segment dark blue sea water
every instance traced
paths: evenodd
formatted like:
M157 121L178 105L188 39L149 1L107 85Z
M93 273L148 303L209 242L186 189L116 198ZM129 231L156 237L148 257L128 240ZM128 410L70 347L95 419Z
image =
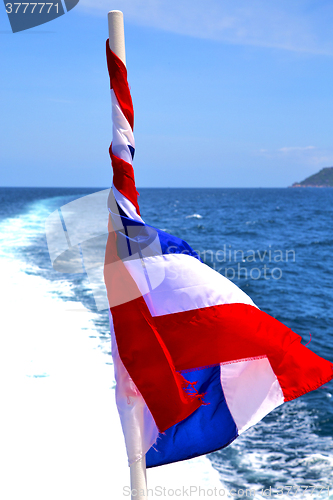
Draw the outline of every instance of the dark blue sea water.
M184 239L199 252L204 262L233 281L251 297L258 307L284 323L303 337L303 344L312 339L309 347L319 355L333 361L333 189L140 189L139 202L142 216L147 223L165 230ZM283 405L241 436L228 448L210 455L209 460L219 472L222 484L239 492L235 497L240 498L242 489L252 488L258 491L271 488L271 495L276 494L288 499L288 485L293 487L289 495L298 498L305 491L305 497L327 498L327 487L333 487L333 383L329 384L292 402ZM45 221L49 214L71 201L97 191L97 189L51 188L0 188L0 256L3 262L21 262L21 269L26 275L44 280L50 285L57 300L80 303L93 312L94 331L100 348L105 354L105 362L110 363L110 343L107 311L97 311L89 281L84 273L72 274L59 273L52 268L45 236Z

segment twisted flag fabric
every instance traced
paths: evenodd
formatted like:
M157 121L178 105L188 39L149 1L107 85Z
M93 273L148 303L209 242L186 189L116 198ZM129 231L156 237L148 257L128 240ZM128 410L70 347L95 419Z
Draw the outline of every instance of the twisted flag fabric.
M280 322L258 309L251 299L233 283L201 262L196 252L184 241L146 224L140 216L132 164L135 150L133 131L134 116L126 69L122 61L110 50L108 40L106 46L112 99L113 140L110 149L113 172L113 183L109 199L109 231L105 260L104 274L110 309L110 322L116 382L116 396L130 464L146 455L147 468L190 458L225 447L247 429L284 402L289 401L319 387L333 378L333 364L318 356L301 344L301 337Z

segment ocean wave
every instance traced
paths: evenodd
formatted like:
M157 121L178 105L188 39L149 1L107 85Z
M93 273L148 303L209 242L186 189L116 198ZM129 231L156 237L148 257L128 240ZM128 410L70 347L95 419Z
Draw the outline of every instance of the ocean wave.
M304 399L284 404L238 438L226 449L211 454L210 458L219 471L224 482L231 488L243 488L253 489L258 492L263 488L277 489L287 485L297 487L324 484L329 485L333 479L332 462L333 458L332 451L333 439L316 435L313 431L313 417ZM228 463L228 468L224 467Z
M197 219L201 219L204 217L199 214L194 213L194 214L186 216L185 218L188 219L194 218Z

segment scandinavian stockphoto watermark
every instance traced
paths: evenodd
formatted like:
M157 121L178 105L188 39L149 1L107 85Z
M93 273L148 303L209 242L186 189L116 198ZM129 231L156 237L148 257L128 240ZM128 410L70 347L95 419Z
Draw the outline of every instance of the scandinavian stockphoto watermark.
M72 274L86 273L89 279L93 296L97 309L101 310L133 300L140 296L150 293L162 284L167 274L168 280L176 280L179 287L183 283L193 284L193 261L188 265L184 259L179 266L156 265L164 260L155 259L173 253L179 254L179 248L172 245L162 248L159 231L141 222L124 226L124 220L119 212L119 207L114 198L112 190L103 190L75 200L63 206L51 214L46 221L46 234L50 258L54 269L59 272ZM232 281L243 280L280 280L288 266L296 262L296 252L292 249L282 249L274 248L270 245L265 249L235 249L229 244L222 244L220 249L192 251L186 243L180 255L196 257L219 274ZM135 279L137 286L128 287L120 293L119 289L112 291L115 282L112 277L128 271ZM108 236L113 232L117 232L118 258L106 263L105 259ZM111 213L112 224L108 225L108 213ZM107 296L106 287L113 292Z
M232 281L244 279L246 280L250 279L256 281L260 279L269 280L280 280L283 276L283 272L282 265L296 262L296 253L294 249L281 249L273 248L270 244L267 249L261 250L250 249L246 250L242 249L233 249L231 245L224 244L222 248L217 250L205 249L207 250L195 250L194 253L196 253L199 259L220 274ZM188 269L180 269L178 273L170 277L175 279L179 278L179 272L182 273L182 279L186 278L185 273L189 273ZM174 246L169 246L166 253L175 253L178 248ZM190 254L189 250L185 249L180 253L186 255Z
M193 485L188 487L171 488L159 486L145 490L132 489L126 485L123 489L123 496L135 498L146 497L175 497L188 498L192 497L209 498L238 498L236 499L247 498L257 499L264 498L313 498L318 499L329 498L330 485L286 485L275 488L271 486L264 488L257 489L251 488L217 488L219 487L210 488Z
M274 248L270 245L265 249L235 249L230 245L224 244L222 248L218 250L205 250L197 251L199 258L220 274L231 280L251 279L256 281L260 279L269 280L280 280L283 276L283 272L282 265L288 263L296 263L296 253L294 249Z

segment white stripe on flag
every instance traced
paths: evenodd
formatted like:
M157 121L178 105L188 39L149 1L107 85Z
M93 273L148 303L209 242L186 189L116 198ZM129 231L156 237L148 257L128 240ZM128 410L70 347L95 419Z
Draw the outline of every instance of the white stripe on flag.
M128 216L130 218L136 221L140 222L144 224L144 222L140 216L137 213L136 209L132 203L124 196L118 191L114 185L112 185L112 190L116 201L120 207Z
M152 316L159 316L223 304L242 303L255 306L252 300L232 282L195 258L184 254L165 254L134 261L125 261L124 264L136 282L146 302ZM150 279L150 284L147 284L146 276ZM148 292L150 285L152 290Z
M133 382L120 358L116 341L112 317L111 313L109 313L112 348L112 353L116 383L116 402L123 430L129 463L130 465L139 460L146 454L152 445L156 442L159 432L152 416L143 398Z
M112 111L113 132L112 145L112 151L115 156L123 160L132 165L132 156L130 151L127 145L131 145L135 150L135 143L132 129L125 116L122 111L116 96L113 89L111 89Z
M278 380L272 369L267 357L262 357L256 359L242 360L226 364L221 364L221 383L228 407L235 422L240 434L258 422L270 412L284 402L284 397Z

